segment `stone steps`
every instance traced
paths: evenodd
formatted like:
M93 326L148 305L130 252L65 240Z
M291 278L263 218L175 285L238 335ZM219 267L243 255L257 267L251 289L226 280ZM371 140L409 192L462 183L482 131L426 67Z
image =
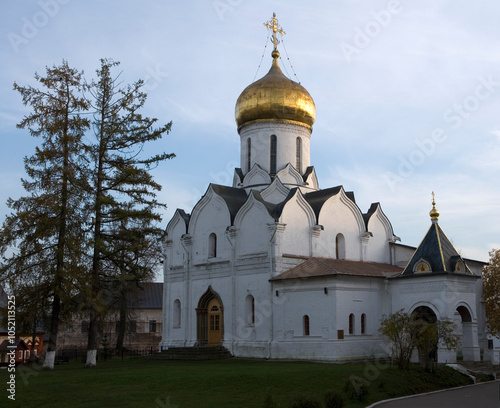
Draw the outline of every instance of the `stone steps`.
M159 353L156 353L148 357L149 359L160 360L210 360L227 359L232 357L231 353L225 348L221 346L203 346L201 347L172 347Z
M500 374L500 366L495 366L490 362L484 362L486 361L478 362L468 362L470 361L464 362L462 361L457 363L461 365L470 371L475 372L479 372L489 374Z

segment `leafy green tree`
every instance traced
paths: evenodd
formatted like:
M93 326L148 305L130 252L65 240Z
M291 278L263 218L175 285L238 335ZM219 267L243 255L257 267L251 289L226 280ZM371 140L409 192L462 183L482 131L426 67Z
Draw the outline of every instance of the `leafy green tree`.
M103 59L95 81L91 84L92 106L94 110L93 128L97 142L91 146L94 164L90 191L94 192L91 210L93 214L92 261L88 292L90 311L90 319L86 367L96 366L97 344L97 327L99 321L107 311L106 295L107 282L120 279L127 281L140 281L150 272L151 266L141 261L151 244L162 232L156 225L162 218L156 210L165 206L156 200L156 194L162 187L153 180L150 170L163 161L172 158L173 154L162 153L148 157L144 151L145 145L158 140L170 131L171 123L154 128L157 119L142 116L140 112L146 101L147 95L142 89L145 83L141 80L122 88L110 71L119 63Z
M18 128L28 129L31 135L43 139L31 157L25 158L25 167L28 178L21 181L27 195L16 200L9 199L7 204L13 212L6 217L0 236L0 251L2 255L1 279L10 282L13 289L17 289L16 282L30 282L51 300L51 316L48 349L44 364L46 369L53 369L59 323L66 302L74 291L74 276L80 272L84 252L82 227L85 223L85 216L82 210L86 180L82 170L86 165L85 151L82 140L90 122L81 114L88 109L88 102L80 95L85 88L81 72L69 67L66 60L61 65L46 69L46 77L35 74L35 79L40 83L41 89L14 84L14 89L20 93L24 104L31 107L31 112L18 124Z
M483 296L485 303L485 307L487 322L487 326L490 332L495 336L500 336L500 250L493 250L489 252L490 260L488 264L483 267Z
M458 346L460 338L455 332L456 326L452 321L446 320L434 322L428 322L416 313L410 314L401 310L383 318L379 330L383 335L387 336L392 343L397 366L400 369L408 369L413 351L417 348L425 358L427 364L429 362L428 358L431 351L437 351L438 345L450 350Z
M397 365L399 369L405 369L409 368L410 361L412 353L416 346L417 338L419 332L421 328L422 320L417 320L409 314L404 312L404 309L401 310L390 315L383 317L379 331L384 335L387 336L392 343Z
M460 345L460 336L456 332L456 324L450 320L442 320L431 323L427 322L421 325L416 342L416 346L425 364L426 370L435 372L437 361L437 350L439 344L448 350L455 349Z

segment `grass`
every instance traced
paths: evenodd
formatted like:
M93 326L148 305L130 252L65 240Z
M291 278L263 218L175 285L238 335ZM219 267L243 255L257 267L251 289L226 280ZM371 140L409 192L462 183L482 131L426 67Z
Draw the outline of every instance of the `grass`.
M37 368L16 368L16 401L7 400L7 391L5 385L8 380L7 369L0 370L0 395L1 407L24 407L29 406L49 408L54 407L91 408L95 407L196 408L223 408L236 407L261 408L269 393L278 407L287 408L291 400L301 395L313 395L323 401L325 392L331 390L346 394L345 387L349 382L357 387L367 386L368 396L364 402L348 400L346 407L359 408L378 400L450 387L469 384L470 380L466 376L446 367L439 367L437 374L426 373L421 367L415 367L408 371L401 371L383 364L372 363L343 365L306 362L288 362L234 359L217 361L155 361L137 358L123 361L117 359L99 363L96 369L84 369L81 363L74 361L56 366L55 371L42 371Z

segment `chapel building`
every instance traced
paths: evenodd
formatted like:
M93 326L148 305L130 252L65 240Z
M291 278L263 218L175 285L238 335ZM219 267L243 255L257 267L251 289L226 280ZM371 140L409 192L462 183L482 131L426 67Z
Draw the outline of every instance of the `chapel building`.
M460 354L464 360L479 361L481 349L487 349L484 312L481 302L481 276L482 262L463 259L441 229L434 200L429 231L417 248L401 244L379 202L374 203L364 212L358 206L353 193L340 186L320 189L315 170L310 161L310 145L316 112L313 98L303 86L286 77L280 70L277 34L283 33L274 16L267 25L272 31L273 50L271 68L267 74L244 89L236 102L235 117L241 145L240 167L235 169L233 186L210 184L206 192L189 214L178 208L168 224L163 241L164 255L163 327L160 348L204 346L224 346L233 356L285 359L306 359L339 361L386 356L390 353L389 343L378 331L382 317L400 310L419 313L428 320L453 319L463 337L460 350L438 350L438 362L454 362Z

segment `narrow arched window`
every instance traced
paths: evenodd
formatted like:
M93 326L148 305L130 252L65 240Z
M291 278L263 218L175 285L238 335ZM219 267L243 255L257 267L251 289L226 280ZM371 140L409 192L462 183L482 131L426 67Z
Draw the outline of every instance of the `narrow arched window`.
M248 138L247 141L247 171L248 173L251 169L251 138Z
M277 139L276 135L271 135L270 142L270 172L272 175L276 174L277 164Z
M349 334L354 334L354 322L355 324L354 314L351 313L349 316Z
M345 259L345 239L343 235L344 234L339 233L336 237L336 259L341 259L339 260Z
M302 146L301 139L302 138L298 137L296 139L296 165L295 167L298 172L301 173L301 166L302 150Z
M361 334L366 334L366 314L363 313L361 316Z
M255 323L255 301L253 296L249 294L246 298L245 302L246 322L249 325L254 325Z
M310 334L310 330L309 317L308 315L304 315L303 318L303 326L304 336L309 336Z
M217 255L217 237L215 233L211 233L209 237L208 256L210 258L215 258Z
M179 299L174 300L173 309L173 320L172 320L174 329L175 328L177 328L181 327L181 303Z

